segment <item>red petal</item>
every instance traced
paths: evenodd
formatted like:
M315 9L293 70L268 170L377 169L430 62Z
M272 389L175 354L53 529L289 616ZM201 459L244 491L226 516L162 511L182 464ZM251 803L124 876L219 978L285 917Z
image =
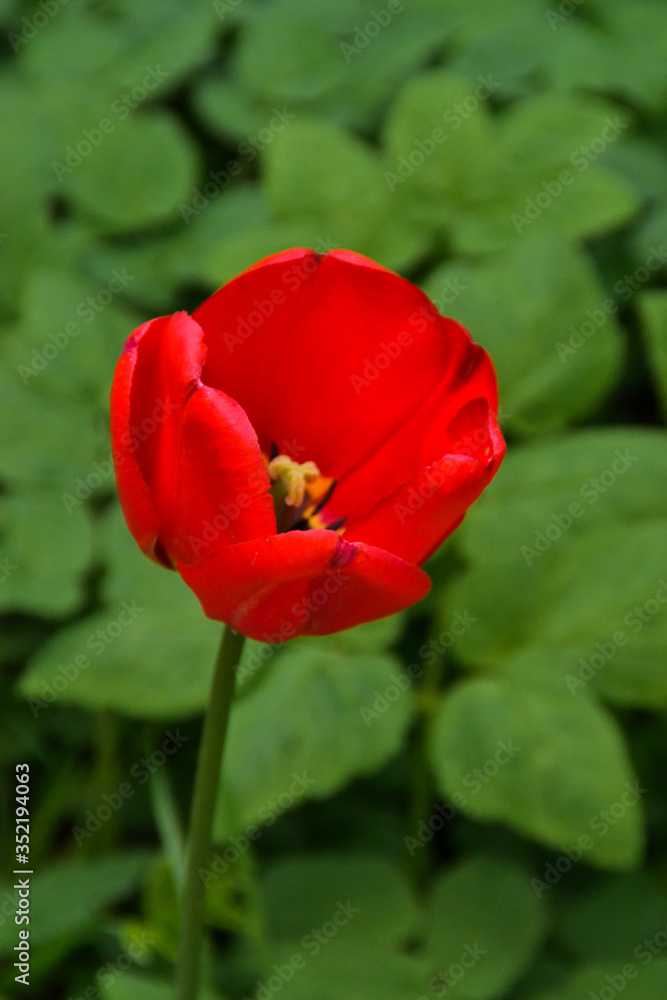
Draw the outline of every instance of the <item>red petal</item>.
M471 396L495 394L495 379L489 367L473 386L471 378L481 355L461 326L440 316L424 294L408 281L356 254L336 251L320 257L312 251L301 250L270 257L224 286L193 314L205 331L208 354L202 377L207 384L221 388L241 404L250 417L265 452L273 441L295 459L316 461L324 475L341 478L363 463L401 428L435 391L444 402L449 420ZM373 502L392 488L377 482Z
M430 589L430 580L419 568L373 546L349 544L333 531L312 530L270 536L227 547L190 565L178 565L179 572L198 597L207 616L226 623L243 634L259 641L275 643L299 635L324 635L392 614L422 599Z
M345 539L354 542L358 541L385 548L403 559L420 564L426 560L459 524L467 510L493 478L504 456L505 444L499 429L484 400L474 400L465 407L450 424L445 437L445 445L454 445L451 452L407 480L365 515L350 524L345 533Z
M147 324L129 345L137 356L131 388L131 421L141 440L135 456L159 519L160 542L172 561L189 561L218 547L275 531L275 517L269 492L270 483L254 431L241 407L222 392L202 385L199 378L204 354L202 330L186 313L180 313Z
M495 375L491 361L484 350L467 339L464 345L465 355L459 358L456 380L446 375L429 397L425 398L420 406L368 459L352 470L338 485L331 513L336 516L346 516L350 522L366 513L381 499L391 493L409 478L449 453L482 457L480 447L486 440L488 421L497 404ZM473 413L467 409L476 399L474 420L465 419L467 429L452 433L453 420L461 413Z
M142 337L146 329L158 320L147 323L137 329L128 343L116 366L111 391L111 410L110 415L112 451L117 486L121 505L129 530L142 551L155 561L164 563L164 559L155 550L159 529L159 520L147 484L142 475L136 457L137 437L131 430L130 411L130 391L136 363L136 341Z

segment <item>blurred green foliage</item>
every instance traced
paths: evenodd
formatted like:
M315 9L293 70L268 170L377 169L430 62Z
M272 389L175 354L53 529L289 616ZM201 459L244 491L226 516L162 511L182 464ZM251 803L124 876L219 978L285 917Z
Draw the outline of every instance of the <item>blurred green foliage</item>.
M208 882L208 1000L280 995L291 1000L582 1000L587 997L662 1000L667 990L666 742L667 448L659 417L667 411L667 172L665 168L667 9L659 0L377 0L216 0L212 3L45 0L33 5L1 0L0 356L0 567L3 798L0 942L3 998L27 994L14 980L13 815L16 762L31 764L32 998L168 1000L182 840L199 731L218 631L179 580L141 557L119 516L109 456L107 397L113 366L126 336L146 317L195 304L256 259L289 246L345 247L368 255L420 283L444 312L465 323L496 360L509 456L496 481L431 565L434 592L408 614L324 640L297 640L281 651L248 643L233 720Z

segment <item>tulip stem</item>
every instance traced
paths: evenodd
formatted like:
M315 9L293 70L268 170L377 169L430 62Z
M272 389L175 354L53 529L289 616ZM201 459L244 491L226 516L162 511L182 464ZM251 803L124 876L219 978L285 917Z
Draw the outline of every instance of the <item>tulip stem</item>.
M189 830L185 875L181 900L179 947L176 981L176 1000L197 1000L204 919L205 885L200 875L200 869L208 867L215 809L227 726L234 690L235 673L242 653L244 637L225 626L216 660L210 694L204 722L198 758Z

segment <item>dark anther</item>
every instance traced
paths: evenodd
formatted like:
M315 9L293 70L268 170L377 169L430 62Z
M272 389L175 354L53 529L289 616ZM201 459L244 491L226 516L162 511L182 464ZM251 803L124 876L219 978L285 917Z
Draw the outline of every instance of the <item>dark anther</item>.
M270 446L270 462L274 459L279 455L279 451L278 447L275 442L272 442Z
M334 479L321 499L317 503L312 512L311 516L319 513L326 504L328 503L332 496L337 484L337 479Z
M342 527L347 519L345 516L332 523L326 526L326 530L330 530L335 531Z

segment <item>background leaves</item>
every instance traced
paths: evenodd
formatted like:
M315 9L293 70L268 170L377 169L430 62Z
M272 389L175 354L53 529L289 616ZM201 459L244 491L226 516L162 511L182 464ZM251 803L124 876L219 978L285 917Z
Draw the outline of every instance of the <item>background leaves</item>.
M356 249L420 283L443 312L463 322L495 358L509 454L500 474L429 567L434 591L410 613L323 640L298 640L284 649L249 642L242 665L212 857L205 872L210 929L205 998L343 1000L576 1000L607 988L639 1000L665 996L667 910L665 871L665 662L667 449L661 423L667 409L667 190L664 152L667 16L659 1L586 0L586 4L480 0L219 0L206 4L4 0L2 19L0 245L0 592L2 679L0 742L4 788L0 944L6 959L16 942L11 873L15 763L30 762L34 925L31 996L169 1000L182 829L218 630L177 577L143 559L125 528L115 494L107 430L109 383L124 340L146 318L196 304L260 257L291 246ZM0 976L1 998L22 995L9 959Z

